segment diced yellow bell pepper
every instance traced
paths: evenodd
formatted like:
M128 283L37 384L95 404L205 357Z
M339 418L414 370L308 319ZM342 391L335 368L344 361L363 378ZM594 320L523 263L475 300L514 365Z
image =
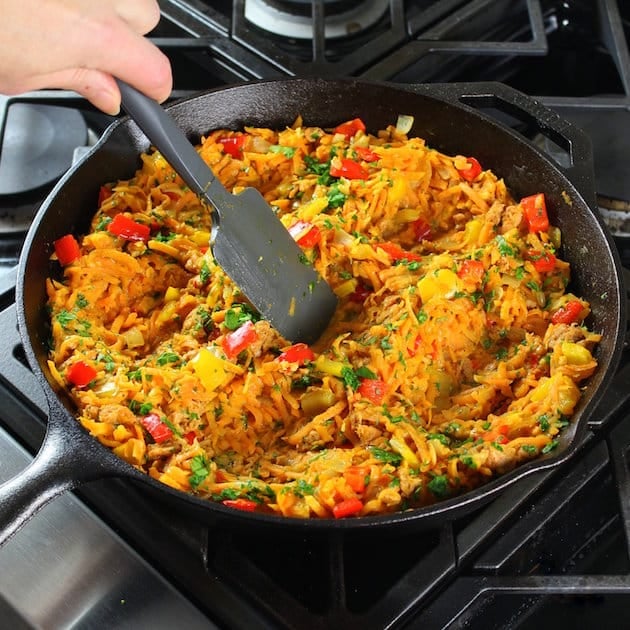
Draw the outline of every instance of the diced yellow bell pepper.
M420 462L416 455L407 445L404 441L396 436L393 436L389 441L390 445L397 453L401 455L406 462L411 466L415 467L420 465Z
M552 396L553 405L558 413L565 415L570 415L579 399L580 393L579 388L570 377L560 372L548 377L543 377L531 394L531 399L535 402L541 402Z
M198 247L205 247L209 246L210 238L210 232L203 230L197 230L192 234L191 239Z
M165 292L164 298L165 302L170 302L178 299L180 295L180 289L179 289L175 287L169 286Z
M546 399L549 395L551 389L552 381L551 377L542 377L536 387L532 391L531 395L531 399L535 402L541 402Z
M206 348L201 348L197 354L190 362L195 373L207 391L211 392L222 385L227 375L225 366L226 361L217 356Z
M578 387L570 377L561 373L556 376L559 379L558 386L557 410L562 414L566 416L572 414L577 403L580 397L580 391Z
M391 186L388 191L388 203L394 204L402 201L407 191L408 185L404 177L400 176L392 177L393 182Z
M330 359L322 355L319 355L314 362L315 369L321 372L335 376L342 379L344 368L348 367L347 363Z
M567 360L568 363L572 365L584 365L593 361L593 357L589 350L585 347L576 343L570 342L562 342L561 347L562 353Z
M456 274L451 269L438 269L438 270L423 277L418 283L418 291L423 302L428 302L431 298L436 297L448 298L453 296L460 288L459 284L459 280Z
M186 491L190 489L190 484L189 479L190 475L190 471L185 471L175 466L171 466L160 475L159 474L158 480L163 483L179 490Z
M478 219L472 219L466 223L464 231L464 242L466 246L471 246L476 245L478 241L482 226L482 222Z
M144 463L146 452L146 446L144 441L136 438L131 438L122 444L114 448L113 451L116 455L131 464L137 466Z
M113 432L113 438L121 442L133 436L132 432L128 428L123 425L117 425Z
M310 221L328 207L328 197L318 197L310 200L298 208L297 213L299 218L305 221Z
M161 310L157 318L157 322L161 324L172 320L177 316L178 302L174 300L166 301L164 306Z
M358 285L358 281L356 278L352 278L347 280L339 285L333 290L338 297L342 298L352 294L356 289Z

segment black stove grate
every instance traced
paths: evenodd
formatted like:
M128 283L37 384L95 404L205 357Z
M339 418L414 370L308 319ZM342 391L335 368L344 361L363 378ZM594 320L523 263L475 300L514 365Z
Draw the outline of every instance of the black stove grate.
M630 151L630 134L619 132L630 127L630 56L627 39L630 32L630 5L613 0L389 0L382 18L370 27L347 38L328 38L325 34L326 2L312 1L313 38L305 40L275 36L250 23L245 16L246 0L224 3L201 0L159 0L163 18L150 37L170 57L174 70L175 89L171 98L178 99L199 91L243 81L300 76L355 77L404 83L499 80L536 97L592 136L597 189L602 207L617 209L619 200L630 205L630 178L617 175L618 165L624 163ZM79 109L98 134L113 119L98 114L72 93L51 90L0 99L0 139L4 133L9 107L19 104L44 104ZM0 194L0 233L21 234L49 189L45 188L13 199ZM630 239L623 230L621 252L630 252ZM16 260L16 247L12 246L3 268ZM627 224L626 214L611 217L616 223Z

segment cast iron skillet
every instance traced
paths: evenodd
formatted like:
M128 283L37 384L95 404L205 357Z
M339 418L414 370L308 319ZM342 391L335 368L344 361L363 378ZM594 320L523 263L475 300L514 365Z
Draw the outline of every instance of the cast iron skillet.
M588 418L602 394L619 360L625 317L620 267L614 247L602 222L592 209L595 205L590 147L587 137L540 104L501 84L462 84L403 86L354 80L289 79L239 85L207 92L169 107L171 113L192 141L213 128L227 127L237 129L250 125L283 129L301 113L306 124L330 127L359 115L372 132L395 123L399 114L414 115L415 123L411 133L425 138L430 146L448 153L474 156L505 179L516 198L544 190L553 224L562 228L563 240L562 256L573 265L572 291L588 299L592 306L591 327L604 335L596 353L600 366L587 385L572 423L564 432L554 453L518 468L469 493L424 508L387 515L335 520L302 520L238 511L176 491L142 474L105 448L80 427L73 415L73 404L52 378L46 365L49 330L46 308L45 278L60 271L49 259L53 241L65 233L84 234L95 210L99 188L103 183L130 177L139 165L139 154L148 148L148 143L130 119L119 120L109 129L91 152L62 178L39 211L28 234L20 264L17 289L18 325L28 361L43 387L51 409L46 437L38 456L24 472L0 487L0 543L21 527L35 512L60 493L94 479L113 476L129 478L154 494L156 499L172 502L176 509L209 524L224 519L243 526L257 524L317 531L334 528L344 530L378 526L419 527L467 513L531 472L560 464L572 456ZM516 120L526 132L536 131L552 140L562 150L567 166L560 166L504 122Z

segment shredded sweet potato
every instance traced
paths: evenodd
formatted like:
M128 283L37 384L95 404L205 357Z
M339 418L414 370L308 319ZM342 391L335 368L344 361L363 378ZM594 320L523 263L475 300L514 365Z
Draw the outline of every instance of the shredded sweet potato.
M600 338L585 326L589 303L567 292L571 268L559 256L559 230L533 230L503 181L487 169L471 178L466 156L447 156L389 127L372 136L358 127L353 135L304 125L299 118L293 127L278 131L269 129L213 130L197 150L229 189L258 188L339 297L339 306L324 336L310 348L286 341L258 314L216 264L208 247L211 215L156 151L142 155L142 165L130 180L105 184L89 232L80 239L81 256L63 267L63 277L47 281L52 331L51 370L73 395L82 425L124 460L167 485L234 507L303 518L342 517L390 512L426 505L464 492L554 448L580 397L580 385L597 367L591 352ZM80 360L96 371L88 384L69 381L69 369ZM130 221L132 235L117 233L111 219L121 214ZM244 136L227 150L226 138Z

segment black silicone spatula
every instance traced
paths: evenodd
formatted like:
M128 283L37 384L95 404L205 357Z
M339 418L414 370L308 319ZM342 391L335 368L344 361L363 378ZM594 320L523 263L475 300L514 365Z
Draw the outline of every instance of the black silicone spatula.
M262 315L288 340L311 343L317 339L326 327L336 307L337 298L331 289L310 264L305 262L300 248L258 191L250 188L236 195L227 191L177 125L172 117L156 102L119 80L123 107L153 144L192 190L209 205L213 213L213 225L210 245L216 261Z

